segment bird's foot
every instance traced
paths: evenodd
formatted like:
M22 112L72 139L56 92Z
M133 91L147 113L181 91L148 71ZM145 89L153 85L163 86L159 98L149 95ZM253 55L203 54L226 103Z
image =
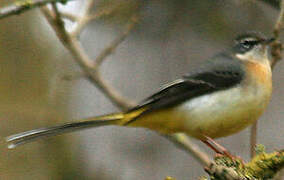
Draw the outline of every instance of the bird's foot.
M241 157L233 155L224 147L211 138L206 136L205 135L206 140L201 141L203 142L210 148L214 151L216 152L215 158L218 157L222 156L226 156L230 158L231 160L236 161L236 160L240 161L243 166L245 163L243 159Z
M237 161L241 163L243 167L245 165L245 161L239 156L232 155L232 154L227 151L228 152L223 152L220 154L221 153L216 153L214 157L214 159L215 159L226 156L227 157L231 159L232 161L237 162Z
M228 164L241 167L245 167L245 163L246 164L244 160L239 156L235 156L231 154L219 154L217 152L214 158L214 161L219 163L220 165L220 162L225 163L223 164L230 165Z

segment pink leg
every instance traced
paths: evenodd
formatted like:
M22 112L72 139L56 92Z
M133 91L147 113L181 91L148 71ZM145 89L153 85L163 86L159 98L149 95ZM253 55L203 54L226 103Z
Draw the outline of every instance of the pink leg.
M222 154L222 152L220 151L211 144L209 144L211 143L206 140L202 140L203 143L205 144L214 151L219 154Z
M207 136L203 136L207 139L202 141L217 153L225 155L233 159L235 157L231 154L230 154L228 150L219 144L211 138Z
M232 160L239 159L244 166L245 163L242 158L232 155L228 150L221 145L219 144L211 138L206 136L203 136L207 139L206 140L202 140L202 142L203 142L209 147L215 151L216 153L225 155L226 156L232 159ZM217 147L214 147L215 146Z

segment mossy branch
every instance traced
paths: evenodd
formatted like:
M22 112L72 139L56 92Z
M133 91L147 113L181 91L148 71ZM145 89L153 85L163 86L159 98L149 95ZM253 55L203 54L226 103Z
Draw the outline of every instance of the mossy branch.
M210 176L210 180L265 180L273 178L276 174L278 172L284 167L284 150L283 150L271 153L260 152L248 163L244 164L238 159L233 160L225 156L217 156L214 161L215 165L206 170ZM231 176L231 174L235 174L236 176L235 178ZM208 178L203 178L201 179L205 180ZM232 172L228 172L229 169Z

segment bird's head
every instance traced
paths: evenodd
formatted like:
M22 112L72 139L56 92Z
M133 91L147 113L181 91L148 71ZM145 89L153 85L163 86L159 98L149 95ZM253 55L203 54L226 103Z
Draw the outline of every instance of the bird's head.
M236 57L241 60L256 61L262 63L268 63L268 57L267 53L269 44L275 40L272 38L269 39L258 33L247 33L239 36L235 39L235 44L233 48L233 52L234 52Z

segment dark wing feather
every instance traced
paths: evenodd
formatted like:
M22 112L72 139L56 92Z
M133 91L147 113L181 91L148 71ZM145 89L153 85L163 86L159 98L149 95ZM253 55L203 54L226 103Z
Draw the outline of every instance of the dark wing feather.
M173 106L188 100L202 95L211 93L228 88L232 87L240 83L244 77L244 73L242 65L238 60L234 59L230 56L225 54L220 54L212 59L201 67L199 70L183 77L183 78L175 81L166 86L156 93L146 99L136 107L132 110L147 106L148 110L147 112Z
M188 99L191 97L195 97L206 93L215 88L212 84L207 84L206 82L190 79L179 79L163 88L159 91L146 99L136 107L134 108L136 109L147 106L151 108L148 109L155 110L175 105Z

